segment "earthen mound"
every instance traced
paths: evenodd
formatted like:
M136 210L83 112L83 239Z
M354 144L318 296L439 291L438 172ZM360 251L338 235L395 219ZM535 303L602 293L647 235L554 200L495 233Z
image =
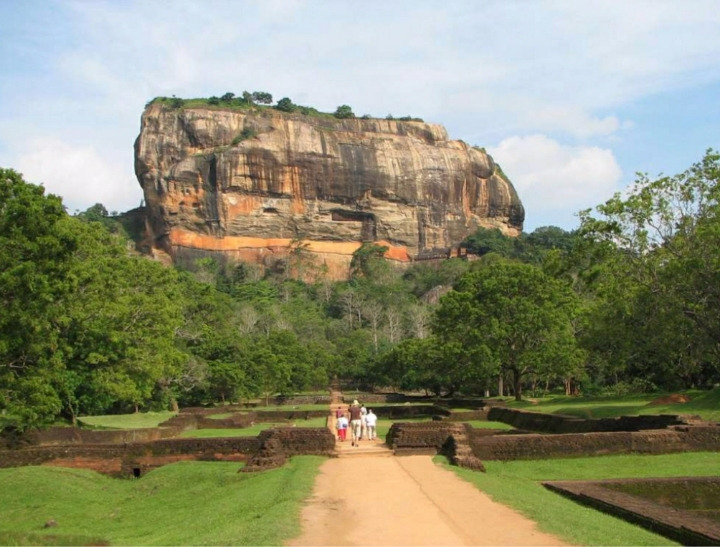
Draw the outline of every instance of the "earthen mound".
M672 394L655 399L648 404L654 406L673 404L683 404L691 401L690 397L686 395L682 394Z

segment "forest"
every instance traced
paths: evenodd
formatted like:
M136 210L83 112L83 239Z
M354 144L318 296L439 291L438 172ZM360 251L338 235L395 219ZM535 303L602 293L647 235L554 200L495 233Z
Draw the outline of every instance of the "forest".
M357 389L392 389L442 395L521 397L559 391L571 395L615 394L713 387L720 379L720 155L709 149L700 161L674 177L638 175L634 185L596 208L579 212L579 228L570 232L549 225L512 239L495 230L480 229L463 242L469 257L415 263L401 270L381 257L385 249L368 241L354 254L348 281L328 281L319 269L314 282L301 282L291 273L305 267L302 242L296 242L285 266L261 271L255 265L204 258L183 266L167 267L136 252L126 215L109 214L102 204L69 215L60 199L11 169L0 169L0 426L22 430L64 421L72 424L78 416L214 404L325 389L334 377Z

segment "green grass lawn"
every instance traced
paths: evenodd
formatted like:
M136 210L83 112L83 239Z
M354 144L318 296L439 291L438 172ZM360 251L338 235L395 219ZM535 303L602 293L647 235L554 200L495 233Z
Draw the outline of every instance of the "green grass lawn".
M470 425L474 428L483 429L492 429L508 431L515 429L509 425L502 422L497 422L482 420L473 420L471 421L463 422Z
M161 412L140 412L131 414L113 415L102 415L82 417L78 419L81 424L98 428L127 429L153 428L166 421L178 413L170 411L165 411Z
M304 428L320 428L326 426L326 417L319 417L306 420L295 420L291 422L283 423L257 423L247 428L219 429L213 429L207 428L187 431L181 434L180 437L187 438L200 438L233 437L257 436L260 432L273 427L288 427L290 426Z
M329 410L329 404L302 404L300 405L280 405L258 406L247 409L247 412L260 411L276 411L281 412L296 411Z
M293 457L283 468L252 474L237 473L240 464L229 462L181 462L159 468L138 479L115 479L87 470L36 466L0 470L0 545L98 545L103 543L117 545L278 545L300 533L299 513L302 501L310 495L317 469L324 459L316 456ZM52 518L58 526L46 529L43 524Z
M244 428L237 428L227 429L229 428L214 429L208 428L186 431L179 435L180 438L210 438L233 437L256 437L260 432L273 427L278 427L285 426L288 424L263 423Z
M583 458L503 462L485 461L486 473L475 472L455 467L447 466L464 479L474 484L494 500L512 507L539 523L542 530L554 534L575 545L675 545L671 541L640 528L595 510L585 507L546 489L539 482L545 480L588 480L612 478L693 476L717 476L720 472L720 459L716 453L704 452L646 456L636 455L623 455ZM438 457L439 461L447 462L443 458Z
M691 399L688 403L663 405L654 405L648 404L656 399L669 394L665 393L641 394L606 397L578 397L554 396L519 402L509 402L508 407L540 412L564 414L587 418L603 418L616 417L624 415L667 414L689 414L698 415L709 421L720 421L720 387L709 391L692 390L692 391L681 392Z

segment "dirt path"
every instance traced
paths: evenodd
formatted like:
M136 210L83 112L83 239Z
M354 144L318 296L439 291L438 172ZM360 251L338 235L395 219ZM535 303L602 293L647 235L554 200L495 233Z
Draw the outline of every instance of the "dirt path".
M329 460L322 465L313 494L302 513L303 534L287 544L294 546L360 545L364 546L453 545L565 545L558 538L539 532L533 522L510 509L497 503L449 471L433 463L430 456L368 456L342 457Z
M312 495L302 513L302 535L286 544L292 546L344 546L523 545L542 546L567 545L557 538L538 531L535 523L507 507L494 502L487 496L446 469L433 463L430 456L394 456L380 439L373 441L361 441L359 448L350 446L350 442L337 443L338 458L330 459L321 466ZM333 393L332 412L341 404L339 394ZM334 429L334 419L328 426Z
M538 531L535 523L503 505L494 502L487 496L446 469L434 464L430 456L394 456L380 439L360 441L360 447L351 447L349 441L335 443L339 458L330 459L321 466L312 496L302 512L302 535L286 544L292 546L311 545L566 545L557 538ZM327 426L334 432L334 412L339 406L346 410L339 393L334 391L331 406L332 417Z

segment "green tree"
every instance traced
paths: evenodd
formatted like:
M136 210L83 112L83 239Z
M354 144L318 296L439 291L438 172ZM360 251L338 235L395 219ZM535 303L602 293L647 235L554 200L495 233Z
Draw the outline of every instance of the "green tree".
M266 405L269 404L269 397L277 393L286 393L290 386L292 370L289 363L274 353L266 340L261 338L257 340L251 350L244 358L256 393L264 396Z
M286 112L291 112L296 111L297 107L289 98L285 97L278 101L275 107L278 110Z
M63 227L68 218L59 197L45 194L44 188L25 182L20 174L10 169L0 169L0 307L0 409L7 419L20 428L39 426L52 420L61 408L61 401L53 386L63 370L63 357L58 351L60 344L59 326L62 322L62 309L59 302L74 291L72 280L67 277L72 257L78 241Z
M581 214L581 233L597 243L617 247L619 268L635 285L635 298L627 300L635 305L626 316L637 324L629 333L649 336L655 351L651 349L631 356L631 365L643 370L658 369L692 384L709 384L720 379L720 253L720 155L709 149L703 159L681 174L652 179L640 173L633 188L624 196L618 195L596 208L600 218L593 217L588 209ZM644 346L635 340L636 347Z
M262 91L256 91L251 94L253 102L261 104L271 104L273 101L272 95L270 93Z
M354 277L375 277L379 270L385 270L389 267L384 258L384 254L390 249L386 246L382 246L366 242L354 252L350 265L351 275Z
M182 323L183 299L176 271L144 258L129 256L118 240L96 223L86 224L74 221L72 227L80 244L75 254L69 273L76 287L75 293L63 302L62 344L60 348L68 370L82 380L75 393L81 412L98 412L125 409L138 409L151 401L161 379L172 375L183 359L175 344L175 335Z
M532 232L528 234L524 233L515 240L513 256L524 262L539 264L544 263L546 259L551 252L559 253L562 256L569 254L573 249L579 237L576 232L569 232L554 226L544 226L536 229Z
M352 110L350 106L346 105L342 105L337 107L337 108L333 115L339 119L344 119L355 118L355 115Z
M511 374L516 399L521 400L524 377L532 373L544 375L566 373L576 369L583 357L577 348L573 330L573 320L577 312L577 302L574 294L565 284L549 277L535 266L500 259L488 261L477 270L462 277L453 290L442 298L434 319L433 329L444 344L473 372L470 377L477 381L499 371Z
M209 365L209 388L214 398L219 398L221 403L224 404L228 401L232 402L246 394L245 391L246 380L244 371L238 364L215 361Z
M464 239L461 245L466 247L469 252L481 256L493 252L505 257L512 257L514 239L505 235L497 228L485 228L479 227L475 233Z

